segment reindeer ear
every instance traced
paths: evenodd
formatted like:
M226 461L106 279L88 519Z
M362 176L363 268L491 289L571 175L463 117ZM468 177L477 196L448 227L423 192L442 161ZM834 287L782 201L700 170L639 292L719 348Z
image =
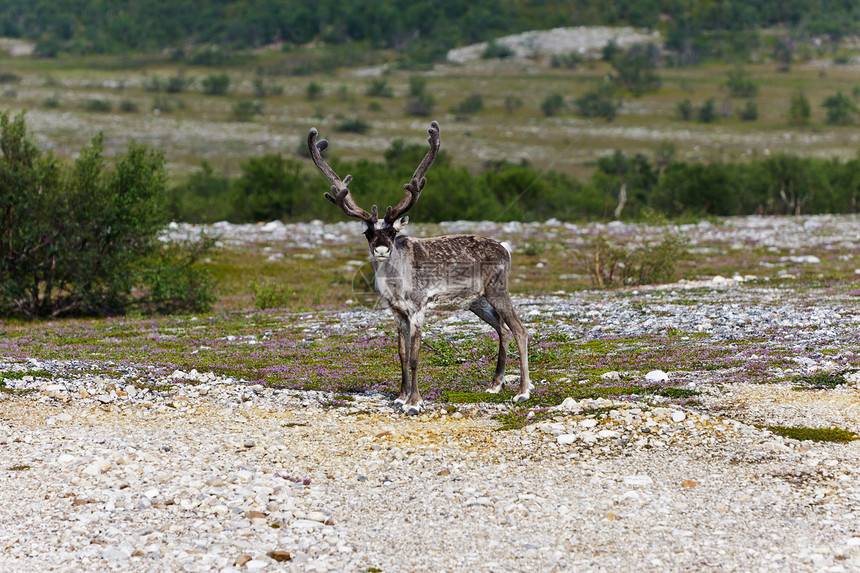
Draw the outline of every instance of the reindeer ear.
M407 224L409 219L408 216L404 216L400 218L394 223L393 227L397 232L401 232L403 229Z

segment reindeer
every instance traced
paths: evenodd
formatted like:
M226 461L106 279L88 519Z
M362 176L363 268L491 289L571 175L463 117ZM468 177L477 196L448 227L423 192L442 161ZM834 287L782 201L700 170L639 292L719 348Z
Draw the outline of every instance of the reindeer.
M381 221L375 204L369 212L357 205L348 188L352 178L349 174L342 181L320 154L329 144L324 138L317 143L318 131L313 127L308 134L308 145L313 161L331 185L331 193L325 193L325 198L342 209L345 214L363 220L375 276L375 286L384 304L393 314L398 326L398 349L402 372L402 381L395 405L408 415L419 414L423 405L418 387L417 370L424 322L427 311L436 308L448 310L469 309L496 330L499 336L499 348L496 368L488 392L497 393L503 388L508 343L512 334L519 350L521 378L518 392L513 398L514 404L529 400L531 388L528 366L528 334L515 313L508 291L511 258L506 248L499 241L471 235L455 235L419 239L400 234L409 220L405 215L416 203L426 183L425 175L437 156L440 146L439 124L433 121L429 130L429 151L420 163L410 182L404 185L405 195L394 207L388 206Z

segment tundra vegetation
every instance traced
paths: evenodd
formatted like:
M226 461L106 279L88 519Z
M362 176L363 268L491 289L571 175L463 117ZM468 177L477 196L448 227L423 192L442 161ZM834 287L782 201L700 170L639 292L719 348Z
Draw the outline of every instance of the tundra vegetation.
M798 215L857 212L860 181L856 126L860 86L856 71L857 50L846 35L856 30L857 8L846 4L822 10L812 1L713 4L644 2L416 2L405 12L388 3L211 2L134 4L110 1L116 9L64 1L7 2L0 11L0 35L34 42L33 56L0 58L0 109L5 109L2 168L4 180L0 256L4 345L7 355L89 356L121 361L155 361L160 368L213 368L270 384L348 390L390 387L366 382L376 374L358 366L389 361L392 332L365 342L354 363L328 371L334 345L359 339L336 331L336 309L357 298L370 281L356 279L355 261L366 257L361 244L327 244L325 256L298 245L164 244L156 238L170 219L194 223L335 220L311 175L304 135L315 124L324 137L338 131L338 154L325 158L336 171L354 175L356 199L394 205L423 150L412 134L425 115L451 126L434 168L431 190L413 210L413 220L431 223L453 219L576 222L582 227L551 226L528 236L499 236L514 242L514 294L642 284L655 281L740 272L788 281L769 266L796 254L712 245L688 248L676 225L734 215ZM641 26L661 33L650 44L611 42L594 50L519 55L498 39L505 34L573 24ZM536 340L536 375L553 381L538 402L546 406L565 394L616 395L598 380L594 347L548 337ZM272 328L321 315L325 337L284 336L296 371L276 371L286 355L192 354L210 340L195 336L187 317L138 318L140 312L201 313L210 304L217 314L198 314L213 337L271 338ZM854 253L844 250L813 252L822 260L814 269L798 268L790 288L856 297ZM491 339L429 341L429 386L443 389L467 357L492 352ZM650 356L641 366L679 364L695 353L669 333L659 340L601 341L601 352L665 347L665 361ZM448 49L494 38L471 63L443 63ZM19 318L106 314L121 316L92 322L18 323ZM559 382L561 361L589 372L586 385ZM57 213L72 214L73 235L45 233ZM631 233L614 236L593 222L623 221ZM463 382L444 389L449 399L476 389ZM57 252L79 255L73 264L58 264ZM418 234L443 234L445 226L427 225ZM669 221L645 225L655 213ZM18 113L26 108L29 136ZM312 382L311 371L330 373Z

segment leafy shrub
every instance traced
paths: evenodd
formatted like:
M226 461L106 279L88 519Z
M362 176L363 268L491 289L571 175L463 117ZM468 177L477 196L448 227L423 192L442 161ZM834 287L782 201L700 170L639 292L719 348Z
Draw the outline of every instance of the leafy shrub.
M811 115L811 106L809 101L802 92L798 92L791 97L788 115L788 124L795 126L805 126L809 124Z
M22 80L21 76L11 72L0 72L0 84L13 83L18 83Z
M138 104L131 100L121 100L119 107L120 111L127 113L134 113L138 112L139 108Z
M225 73L219 74L212 74L204 78L201 83L204 93L208 95L224 95L226 94L230 84L230 79L229 75Z
M822 104L826 111L826 122L831 125L848 125L853 123L858 110L856 105L850 97L843 95L840 90L837 94L827 97Z
M141 279L140 294L134 304L139 310L149 313L170 314L192 312L204 312L210 309L215 300L213 283L211 273L199 266L199 260L216 244L214 239L202 236L197 240L180 243L174 242L156 245L151 252L142 262L140 273Z
M211 165L204 161L200 170L192 173L183 181L175 185L170 189L167 208L171 220L193 223L212 223L233 218L234 210L230 180L215 173Z
M424 93L418 96L412 96L407 99L405 110L408 115L424 117L430 116L435 105L435 98L430 94Z
M580 53L576 52L571 52L567 54L556 54L551 57L550 64L551 68L559 68L574 69L583 63L584 59Z
M546 117L551 117L563 112L566 107L563 96L558 93L553 93L545 98L539 107Z
M336 126L335 130L339 132L348 132L362 134L367 133L371 127L367 121L361 118L347 118L341 122Z
M727 73L728 77L726 85L728 88L731 97L742 98L750 98L755 97L758 93L759 88L752 79L749 73L745 71L742 67L739 66Z
M152 110L158 113L168 113L173 112L176 106L173 100L167 97L159 97L154 100Z
M308 100L312 100L317 99L323 95L324 89L318 82L313 81L308 84L305 90L305 95Z
M148 297L134 294L147 287L144 277L154 256L162 263L160 293L184 291L190 296L171 304L171 310L198 308L212 298L203 274L193 263L193 258L177 259L179 251L164 252L158 235L168 220L164 208L166 174L162 155L132 142L125 152L114 159L112 168L108 168L103 154L103 136L97 135L69 168L50 155L43 155L27 137L23 114L10 121L7 111L0 115L0 201L5 207L0 217L0 316L17 315L27 317L123 313ZM160 309L167 305L166 294L150 299Z
M181 73L169 78L164 86L165 91L172 94L181 93L190 87L193 83L193 79L185 76L185 75Z
M151 92L159 92L164 91L166 83L163 79L157 76L153 76L144 81L144 89Z
M267 154L260 158L252 158L241 164L241 176L234 181L232 191L235 217L241 222L252 222L276 219L287 219L295 215L307 213L305 206L308 201L312 201L313 195L303 192L307 187L307 176L298 161L283 158L280 154Z
M263 106L261 102L257 100L252 101L242 101L235 103L232 109L234 119L238 121L251 121L254 117L263 113Z
M61 107L61 101L57 95L54 95L47 98L43 101L43 107L50 109L55 109Z
M676 105L676 110L678 118L684 121L691 121L693 114L693 108L692 104L689 99L686 99Z
M291 299L295 299L296 295L296 291L288 286L272 281L268 280L260 282L253 282L251 286L254 294L254 304L256 308L262 310L276 308L287 308Z
M656 72L656 66L659 59L659 50L654 44L639 44L632 47L627 51L612 58L611 62L616 71L615 80L620 87L629 91L636 97L648 92L654 92L660 88L662 80Z
M110 101L96 98L92 98L85 101L83 106L86 111L95 112L110 112L112 109L112 105Z
M515 55L515 51L509 46L493 41L487 43L485 48L481 55L482 58L487 59L505 59L513 57Z
M379 97L390 98L394 96L393 91L387 80L383 78L374 78L368 83L366 90L366 95L370 97Z
M474 114L484 110L483 96L479 94L471 94L459 103L456 107L451 110L455 113L464 114Z
M285 87L281 84L271 82L260 76L256 76L252 82L254 95L259 98L282 95Z
M521 98L514 96L508 95L505 99L505 107L506 111L509 115L514 113L518 110L524 106L523 102Z
M697 110L697 120L702 123L710 123L717 120L716 104L714 99L710 98Z
M589 92L578 98L575 101L579 114L585 117L603 118L611 122L616 116L621 103L614 99L614 92L611 87L600 87L602 88Z
M604 235L594 239L589 247L585 249L581 261L595 284L600 287L652 284L674 280L677 263L688 256L686 249L686 241L679 235L667 229L659 242L650 244L645 243L633 247L613 245Z
M756 103L752 100L748 100L745 105L741 110L739 114L740 119L744 121L754 121L758 119L758 112Z

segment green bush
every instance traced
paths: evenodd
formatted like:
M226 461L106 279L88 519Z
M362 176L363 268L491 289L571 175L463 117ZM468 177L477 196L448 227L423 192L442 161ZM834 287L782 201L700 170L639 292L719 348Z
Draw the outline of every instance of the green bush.
M716 104L714 98L710 98L697 110L697 121L704 123L711 123L716 121L718 117L716 109Z
M620 107L620 102L614 99L614 90L610 87L602 87L595 90L591 91L576 99L575 102L579 114L585 117L589 117L602 118L608 121L612 121L616 117L617 111Z
M266 221L276 219L287 219L306 213L306 204L314 197L308 192L307 175L298 161L283 158L280 154L267 154L260 158L252 158L241 164L241 175L233 182L232 191L235 221L248 222Z
M389 98L393 97L393 90L388 84L387 80L383 78L375 78L370 81L366 89L366 95L370 97L380 97Z
M212 299L204 273L195 266L193 255L177 260L179 250L167 252L157 237L168 221L164 208L166 174L162 155L134 142L107 167L103 152L103 138L99 134L82 151L72 166L65 166L51 155L45 155L28 139L23 114L11 119L7 111L0 114L0 204L5 205L0 217L0 316L35 317L123 313L136 305L152 303L159 309L168 306L165 292L188 294L170 305L171 310L200 310ZM140 295L141 289L147 289L147 274L152 257L158 257L163 269L160 289Z
M128 113L134 113L138 112L139 108L138 104L136 102L129 100L124 100L120 102L119 110L123 112Z
M652 44L642 44L633 46L627 51L612 57L611 62L616 71L615 80L618 86L629 91L636 97L648 92L657 91L661 85L661 78L656 72L656 68L659 57L659 48Z
M107 100L92 98L85 101L83 106L86 111L95 112L110 112L112 109L112 104Z
M551 117L562 113L566 107L563 96L558 93L553 93L546 97L541 103L540 108L546 117Z
M728 78L726 85L728 88L731 97L740 98L750 98L755 97L758 93L758 86L752 79L749 73L744 70L740 65L733 70L727 72Z
M738 114L741 120L746 121L754 121L758 119L758 112L756 103L752 100L748 100L745 105Z
M296 298L296 291L287 286L268 280L260 282L255 281L251 284L254 295L254 303L255 307L261 310L276 308L287 308L290 301Z
M336 132L348 132L360 134L366 134L371 128L370 123L361 118L346 118L335 127Z
M471 94L463 100L455 107L451 111L458 114L474 114L484 110L483 96L479 94Z
M257 100L252 101L242 101L235 103L232 109L235 120L244 122L251 121L254 117L263 113L263 106L261 102Z
M211 165L204 161L200 170L191 174L183 181L173 186L170 190L167 207L169 215L172 220L193 223L211 223L227 220L234 219L234 210L231 183L228 178L215 174Z
M574 69L583 63L584 59L580 53L576 52L571 52L567 54L557 54L552 56L550 63L551 68L559 68Z
M843 95L840 90L836 95L828 96L821 105L826 109L826 122L831 125L847 125L852 124L858 111L855 103L850 97Z
M809 124L811 115L811 109L810 102L802 92L798 92L791 97L788 115L788 123L793 126L805 126Z
M503 44L493 41L487 43L485 48L481 55L482 58L487 59L505 59L513 57L515 55L515 51L511 48Z
M685 99L676 105L676 110L678 118L684 121L690 121L693 116L693 108L692 104L689 99Z
M230 84L230 79L229 75L225 73L219 74L212 74L204 78L201 83L203 92L208 95L224 95L226 94Z
M629 247L629 237L625 239L625 245L613 245L605 235L598 236L581 253L581 263L591 277L595 285L600 287L625 286L636 286L676 280L676 267L678 263L689 256L686 248L687 242L676 232L667 227L659 241L644 242L633 247Z

